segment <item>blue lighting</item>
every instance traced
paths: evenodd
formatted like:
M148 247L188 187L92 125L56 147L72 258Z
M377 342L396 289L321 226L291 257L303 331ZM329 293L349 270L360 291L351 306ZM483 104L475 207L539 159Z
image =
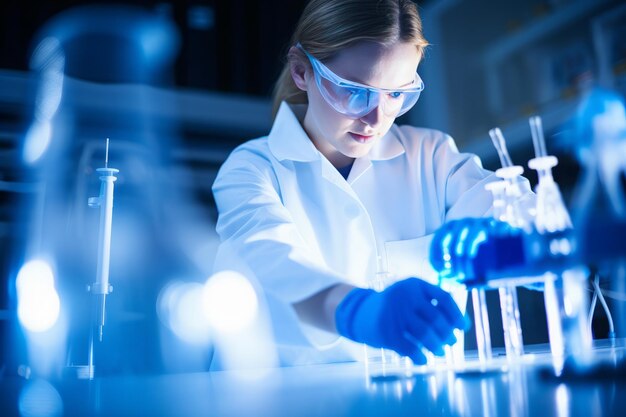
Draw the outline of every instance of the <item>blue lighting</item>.
M39 260L34 260L23 265L18 274L16 282L18 301L18 317L22 326L28 330L34 332L45 332L54 326L58 320L60 309L60 302L59 297L54 286L54 276L51 268L46 262Z
M56 389L51 384L44 380L33 380L23 387L20 393L18 406L21 417L55 417L63 415L63 402L61 397Z

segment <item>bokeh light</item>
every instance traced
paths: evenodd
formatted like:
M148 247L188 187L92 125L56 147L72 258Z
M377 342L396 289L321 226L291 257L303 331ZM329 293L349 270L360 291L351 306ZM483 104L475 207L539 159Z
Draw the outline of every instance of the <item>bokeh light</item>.
M233 271L222 271L215 274L208 279L204 287L203 302L204 312L208 321L212 327L221 332L238 332L252 324L257 317L259 304L256 292L250 282L242 275Z
M54 417L63 415L63 402L57 390L48 382L41 379L37 379L27 383L20 392L18 405L19 411L21 417Z
M56 324L60 311L60 300L54 285L54 276L51 267L45 261L39 260L34 260L26 263L19 271L16 281L18 304L18 318L23 327L32 332L43 332L48 330Z
M203 313L203 285L196 282L192 282L172 281L162 289L158 298L158 314L161 322L173 332L178 338L187 343L194 345L207 345L210 341L210 329Z

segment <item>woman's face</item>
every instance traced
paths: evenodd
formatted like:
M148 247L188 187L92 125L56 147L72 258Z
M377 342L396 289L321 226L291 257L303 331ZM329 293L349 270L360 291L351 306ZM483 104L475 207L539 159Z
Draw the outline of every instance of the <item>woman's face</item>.
M378 140L385 135L395 120L395 115L386 115L380 105L369 113L359 118L351 118L338 112L327 103L319 91L312 68L309 66L304 75L309 105L303 122L304 128L319 151L336 167L342 167L351 163L353 159L366 155ZM334 73L344 79L377 88L398 89L410 87L414 80L420 56L415 45L408 43L397 43L391 46L384 46L371 42L361 42L341 51L324 64Z

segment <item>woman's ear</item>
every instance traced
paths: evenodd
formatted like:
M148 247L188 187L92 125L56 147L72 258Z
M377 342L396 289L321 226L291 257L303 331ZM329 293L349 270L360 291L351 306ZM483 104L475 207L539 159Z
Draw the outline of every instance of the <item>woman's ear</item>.
M289 51L288 56L288 60L290 67L290 73L293 80L295 84L299 89L303 91L307 91L307 77L309 76L311 68L308 63L306 56L296 46L292 46Z

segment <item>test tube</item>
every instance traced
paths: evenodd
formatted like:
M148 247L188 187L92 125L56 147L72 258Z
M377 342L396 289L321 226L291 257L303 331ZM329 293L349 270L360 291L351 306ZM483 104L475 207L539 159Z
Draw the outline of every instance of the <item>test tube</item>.
M477 345L479 362L482 367L486 366L492 359L492 349L488 313L485 295L485 290L482 288L473 288L471 291L474 314L474 323Z
M521 196L518 179L523 173L523 167L513 164L508 152L503 134L497 127L490 130L489 134L498 153L503 168L496 170L496 175L505 181L504 200L504 212L499 220L504 220L513 226L527 230L531 229L527 219L526 213L523 213L518 201ZM520 319L519 306L516 287L513 281L498 288L499 293L507 361L514 361L524 355L522 331Z
M502 286L498 288L499 293L505 344L507 359L513 362L524 354L522 331L520 319L519 307L516 287L513 282ZM523 172L523 167L513 165L504 167L496 171L497 175L505 180L504 202L504 213L499 217L513 226L528 230L530 226L526 221L524 216L517 202L517 200L521 194L517 179Z
M482 367L486 365L493 359L491 339L488 312L485 289L480 287L471 289L473 310L474 310L474 323L477 345L479 362ZM505 201L504 194L507 184L505 180L491 182L485 185L485 189L491 192L493 197L492 210L492 215L496 220L505 221Z
M409 358L402 357L392 350L381 348L377 348L373 349L364 344L364 349L365 361L367 369L367 373L373 375L386 375L390 372L394 372L401 369L402 363L408 372L413 367ZM377 256L377 271L375 275L368 283L369 288L379 292L383 291L387 286L389 279L389 272L384 264L382 256Z
M506 354L508 360L513 361L523 356L524 352L522 332L520 317L518 299L515 285L505 285L498 288L502 316Z

